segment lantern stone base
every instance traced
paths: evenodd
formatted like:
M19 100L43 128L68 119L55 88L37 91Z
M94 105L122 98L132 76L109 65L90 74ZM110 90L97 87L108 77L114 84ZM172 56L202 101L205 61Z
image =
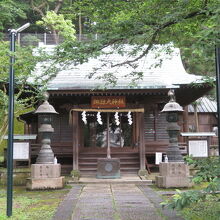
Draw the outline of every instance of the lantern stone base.
M26 188L29 190L37 190L54 189L59 189L64 187L64 177L62 176L63 177L53 178L38 178L40 179L31 178L27 179L27 183Z
M158 187L167 188L175 188L186 187L190 187L193 185L191 181L191 177L189 174L189 169L188 165L187 165L182 162L170 162L166 163L160 163L159 167L160 175L158 176L156 176L156 184Z
M61 172L61 165L59 164L32 164L31 167L31 178L27 179L27 183L26 188L30 190L41 189L54 189L63 188L64 186L64 177L60 176Z

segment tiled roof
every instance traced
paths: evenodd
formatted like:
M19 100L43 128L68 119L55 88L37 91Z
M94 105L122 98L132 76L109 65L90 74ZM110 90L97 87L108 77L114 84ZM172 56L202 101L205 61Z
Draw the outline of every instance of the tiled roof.
M58 72L57 76L49 82L48 90L72 90L77 89L77 90L102 88L106 84L105 79L96 78L112 72L117 79L117 86L107 85L106 89L147 89L170 88L177 88L183 84L189 84L193 82L201 82L202 77L197 75L188 74L183 67L179 49L173 47L173 52L169 54L165 52L166 46L159 45L150 51L149 54L136 62L136 66L127 65L112 67L114 64L126 61L132 59L132 56L128 57L115 52L109 54L110 48L106 49L106 54L102 55L97 58L92 58L86 63L77 66L71 65L68 68ZM135 86L131 87L130 83L131 83L132 78L131 74L134 72L142 72L143 76L142 79L137 80ZM87 76L95 71L96 73L91 79ZM127 45L126 49L131 52L132 47Z
M217 111L217 105L216 101L214 101L206 97L202 97L197 100L197 112L202 113L216 113ZM194 108L192 104L188 106L188 112L192 113L194 112Z

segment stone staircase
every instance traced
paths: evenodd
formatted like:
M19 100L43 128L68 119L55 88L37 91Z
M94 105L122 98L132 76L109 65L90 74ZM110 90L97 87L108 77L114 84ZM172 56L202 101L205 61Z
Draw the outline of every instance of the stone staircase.
M139 153L133 152L118 152L116 153L112 153L111 156L113 158L120 158L120 170L122 175L135 174L137 174L140 166L139 157ZM96 174L97 170L97 159L100 158L106 158L106 153L102 152L81 152L79 156L79 167L80 173L84 176L93 176Z

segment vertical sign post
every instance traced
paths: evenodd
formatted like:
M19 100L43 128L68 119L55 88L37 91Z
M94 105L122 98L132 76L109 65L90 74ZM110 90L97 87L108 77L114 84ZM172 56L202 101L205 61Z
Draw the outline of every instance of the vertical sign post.
M8 119L8 136L7 157L7 215L8 217L12 216L12 211L13 191L13 146L14 126L14 69L15 57L13 53L15 52L15 48L16 34L22 31L31 25L29 24L31 23L26 23L26 24L17 29L13 29L9 30L10 40L10 51L12 54L10 55L10 59L9 80L9 98Z
M9 82L9 98L8 117L8 138L7 157L7 215L9 218L12 214L12 210L13 184L13 141L14 121L14 67L15 59L14 54L10 54L10 63ZM10 30L10 52L13 53L15 52L16 31L13 29L14 30Z

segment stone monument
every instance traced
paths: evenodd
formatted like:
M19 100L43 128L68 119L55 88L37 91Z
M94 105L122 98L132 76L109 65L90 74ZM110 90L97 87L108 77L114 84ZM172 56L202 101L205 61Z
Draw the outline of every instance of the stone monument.
M31 165L31 178L28 179L27 184L27 189L33 190L36 189L52 189L63 188L64 184L64 177L61 177L61 165L56 163L53 152L50 145L51 141L51 136L55 129L51 127L52 119L52 114L59 114L55 110L51 104L47 101L49 97L48 94L45 94L45 101L38 108L35 112L35 114L38 114L38 119L40 123L40 126L37 133L41 134L41 148L37 158L36 163Z
M166 118L168 122L167 130L169 137L169 144L167 152L168 161L160 163L159 168L160 173L159 176L156 176L156 185L159 187L167 188L178 187L188 187L192 186L192 184L190 180L189 172L189 168L187 164L185 164L178 145L178 137L180 129L179 125L177 124L178 120L178 114L183 111L183 109L175 100L174 92L175 91L171 90L168 92L168 96L170 96L170 101L164 107L162 111L166 113Z

